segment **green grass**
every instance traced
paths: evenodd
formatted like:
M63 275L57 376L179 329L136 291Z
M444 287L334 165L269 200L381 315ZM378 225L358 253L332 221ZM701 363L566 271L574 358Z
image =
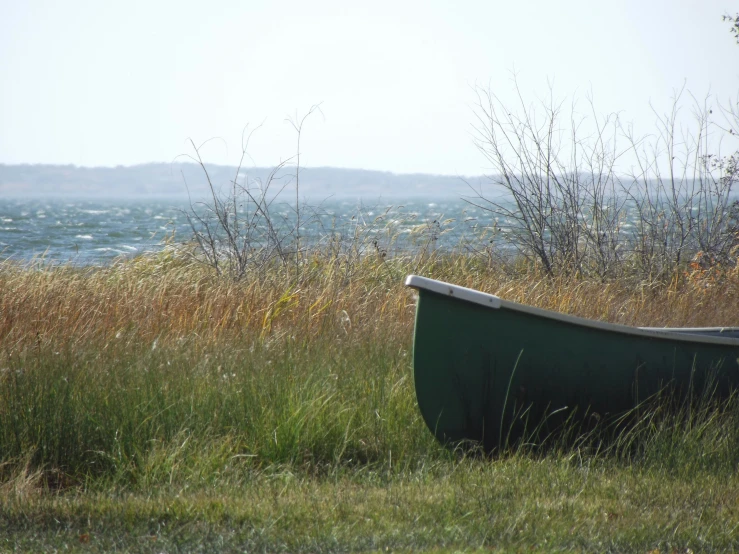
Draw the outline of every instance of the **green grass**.
M433 464L407 471L337 468L319 477L283 468L239 472L216 479L212 486L160 485L144 492L112 491L6 498L0 508L0 548L36 551L54 548L86 551L109 551L115 548L143 552L182 551L275 551L456 550L644 552L655 549L665 552L724 552L736 550L739 519L739 478L735 475L698 474L688 477L661 471L588 460L584 463L575 456L536 458L515 455L495 462L468 460Z
M246 459L253 467L276 464L316 467L359 464L382 464L392 456L395 464L411 466L431 452L444 456L427 431L416 408L412 387L408 344L401 348L391 340L360 344L350 349L341 348L334 336L301 345L289 336L273 343L198 346L197 340L183 341L181 345L128 344L66 349L30 350L6 360L0 390L0 447L4 460L27 459L32 467L53 467L77 482L111 480L144 487L209 474L211 469L224 465L234 456Z
M705 399L675 408L664 398L642 407L635 424L603 443L597 434L547 446L520 446L494 459L446 450L436 443L420 417L413 392L411 357L413 298L396 277L411 270L491 291L536 304L544 301L580 315L587 308L627 320L643 318L645 305L665 323L686 324L687 307L702 302L702 318L735 310L735 281L722 282L723 290L672 283L630 293L628 285L543 280L534 273L502 274L462 259L369 263L349 281L319 260L297 285L286 276L235 283L213 279L201 268L160 258L98 269L34 270L0 266L0 551L113 551L171 552L460 550L543 551L723 552L739 550L739 401Z

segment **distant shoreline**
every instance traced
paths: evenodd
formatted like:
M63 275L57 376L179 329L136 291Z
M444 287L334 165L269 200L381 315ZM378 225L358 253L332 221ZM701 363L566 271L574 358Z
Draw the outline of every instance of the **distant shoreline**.
M151 163L132 166L104 167L81 167L68 165L24 164L14 165L0 164L0 197L58 197L95 198L110 197L187 198L189 193L190 197L197 198L209 193L207 181L201 168L192 163ZM308 198L332 198L459 197L471 193L468 183L476 186L485 181L484 176L471 177L424 174L401 174L372 170L325 167L300 168L300 196ZM237 171L237 167L212 165L207 165L208 175L216 188L230 187ZM294 195L295 167L286 167L277 174L272 184L272 191L276 192L282 188ZM255 188L259 182L266 183L272 168L252 167L239 171L239 185L246 177Z

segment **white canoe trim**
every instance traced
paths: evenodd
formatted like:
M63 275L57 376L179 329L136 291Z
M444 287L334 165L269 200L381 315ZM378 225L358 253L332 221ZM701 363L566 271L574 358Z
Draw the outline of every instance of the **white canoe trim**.
M739 332L739 328L729 327L697 328L668 328L636 327L593 320L534 307L502 299L494 295L436 280L410 274L405 281L406 286L448 296L494 309L506 309L567 323L601 330L645 337L710 344L715 344L739 346L739 338L700 335L700 333Z
M429 291L450 296L492 308L497 309L502 306L503 300L496 296L472 289L451 284L440 281L414 275L411 275L406 278L405 285L412 288L429 290Z

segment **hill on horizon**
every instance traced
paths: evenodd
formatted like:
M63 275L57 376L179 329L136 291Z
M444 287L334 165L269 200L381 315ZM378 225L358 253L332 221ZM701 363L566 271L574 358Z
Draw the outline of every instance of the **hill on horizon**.
M0 163L0 195L10 197L68 196L103 197L159 196L178 197L198 197L209 194L208 179L204 171L195 163L149 163L130 166L104 167L81 167L72 165L26 164L8 165ZM300 196L308 198L325 197L405 197L422 196L435 197L462 196L470 193L469 185L478 186L485 178L424 174L398 174L384 171L327 167L300 167ZM216 189L224 192L231 187L237 172L237 167L207 164L208 176ZM294 195L295 179L295 167L284 167L276 174L270 190L275 193L282 188ZM245 178L252 185L267 183L272 168L252 167L239 170L238 183L243 185Z

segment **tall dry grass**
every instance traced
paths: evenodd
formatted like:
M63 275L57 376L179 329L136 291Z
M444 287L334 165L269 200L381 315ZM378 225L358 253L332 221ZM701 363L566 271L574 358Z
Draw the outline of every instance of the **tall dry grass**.
M233 337L261 340L287 333L306 339L328 332L337 332L343 341L352 336L388 333L410 337L414 311L413 293L403 286L404 276L414 273L493 293L509 300L589 318L623 324L647 326L739 326L739 268L703 268L696 263L667 282L640 282L627 279L607 281L570 276L548 277L534 266L522 264L492 266L464 254L400 256L390 260L373 255L354 262L350 273L341 261L316 252L308 259L298 281L287 267L275 266L274 271L235 282L217 278L212 271L171 249L159 255L120 261L109 267L50 267L30 268L7 262L0 265L0 340L5 351L41 344L105 343L124 336L129 340L166 341L194 335L203 344Z
M0 264L0 476L34 474L41 469L50 486L102 478L130 486L201 482L275 464L314 468L352 465L413 468L450 457L427 432L416 407L411 374L411 344L415 301L413 292L402 285L406 274L415 273L494 293L511 300L606 321L653 326L739 325L736 308L739 278L733 269L691 267L665 284L546 277L538 268L518 263L494 266L464 253L421 253L390 258L372 254L350 262L317 251L305 260L298 280L290 267L276 266L272 271L234 281L216 277L210 269L170 248L160 254L120 261L108 267L25 267L9 263ZM727 425L723 415L714 427Z

